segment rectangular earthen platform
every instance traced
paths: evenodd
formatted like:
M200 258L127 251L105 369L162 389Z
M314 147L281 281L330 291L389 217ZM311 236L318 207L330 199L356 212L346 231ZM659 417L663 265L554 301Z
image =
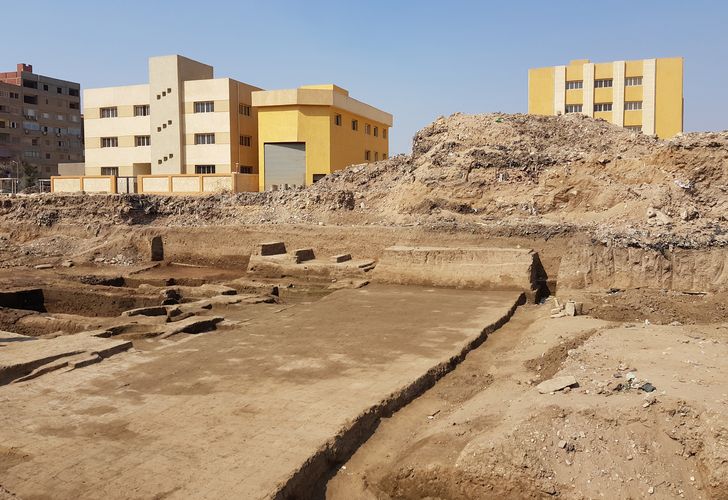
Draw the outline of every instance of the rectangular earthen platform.
M227 319L242 322L236 327L175 342L157 340L142 348L127 352L85 368L0 387L0 485L22 498L264 498L297 494L302 499L336 453L355 446L375 420L413 398L500 323L505 322L523 296L518 292L490 292L379 285L361 289L338 291L318 301L290 306L275 304L253 305L225 311Z

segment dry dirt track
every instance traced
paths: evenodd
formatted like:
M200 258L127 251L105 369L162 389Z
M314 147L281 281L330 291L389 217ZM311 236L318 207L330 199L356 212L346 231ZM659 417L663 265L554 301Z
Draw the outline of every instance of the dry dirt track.
M509 315L520 295L516 292L486 292L376 286L336 292L317 302L292 306L266 305L244 307L226 314L228 320L241 322L225 330L172 342L160 341L81 370L0 387L0 485L23 498L264 498L281 489L298 468L362 413L404 389L438 365L445 364L481 335L482 330Z

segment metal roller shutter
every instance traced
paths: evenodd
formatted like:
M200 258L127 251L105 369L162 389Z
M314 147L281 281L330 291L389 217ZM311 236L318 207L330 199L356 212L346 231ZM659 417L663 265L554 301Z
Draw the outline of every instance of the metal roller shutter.
M285 189L286 187L301 186L305 186L306 162L305 142L296 142L294 143L265 143L264 148L265 184L265 190L278 189Z

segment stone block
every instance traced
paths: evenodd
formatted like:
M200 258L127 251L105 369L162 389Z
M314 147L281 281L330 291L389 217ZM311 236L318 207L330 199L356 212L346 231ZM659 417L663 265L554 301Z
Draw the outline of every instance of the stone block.
M267 256L285 254L286 252L286 248L284 242L279 241L277 242L268 242L260 244L259 254L262 256Z
M351 254L340 254L338 255L332 256L331 260L335 263L339 263L346 262L352 260L352 258Z
M315 258L314 252L312 248L304 248L302 249L298 249L294 250L294 255L296 263L299 263L307 261L314 260Z

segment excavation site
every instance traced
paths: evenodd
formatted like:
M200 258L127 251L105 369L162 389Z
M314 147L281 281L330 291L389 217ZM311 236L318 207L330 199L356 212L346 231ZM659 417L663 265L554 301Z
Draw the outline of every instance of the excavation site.
M728 490L728 133L687 133L666 141L580 115L540 116L498 114L442 116L414 135L411 154L345 168L307 187L255 193L182 195L50 193L0 197L0 499L188 498L293 499L667 498L726 499Z

